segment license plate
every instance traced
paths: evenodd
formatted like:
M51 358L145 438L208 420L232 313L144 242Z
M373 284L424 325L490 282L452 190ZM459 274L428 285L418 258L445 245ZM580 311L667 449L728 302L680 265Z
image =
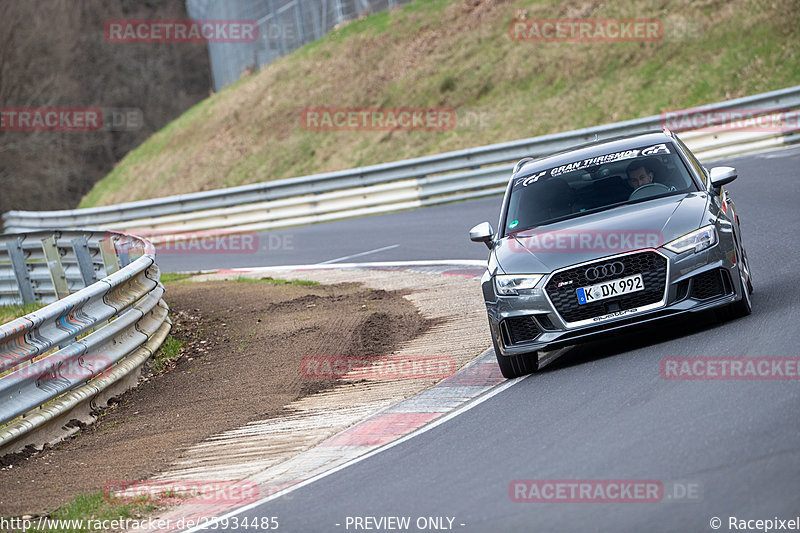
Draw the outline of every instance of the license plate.
M640 291L644 289L643 280L641 274L634 275L589 286L579 288L576 290L578 301L580 305L586 304L605 299Z

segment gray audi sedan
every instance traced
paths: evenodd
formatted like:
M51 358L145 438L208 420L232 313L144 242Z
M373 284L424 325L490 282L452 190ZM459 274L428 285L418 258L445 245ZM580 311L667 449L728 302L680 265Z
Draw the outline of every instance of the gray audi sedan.
M471 229L470 239L487 244L491 252L481 283L496 355L502 374L509 379L535 371L553 350L578 343L603 334L686 313L717 309L726 319L751 314L752 281L734 204L724 186L738 177L734 167L716 167L707 171L675 134L663 131L597 142L538 159L528 158L518 161L506 190L496 234L487 221Z

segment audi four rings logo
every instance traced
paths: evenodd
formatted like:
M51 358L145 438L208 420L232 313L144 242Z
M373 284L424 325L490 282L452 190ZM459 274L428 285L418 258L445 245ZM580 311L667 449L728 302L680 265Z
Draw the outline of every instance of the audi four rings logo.
M624 264L618 261L589 268L585 272L585 277L590 281L596 280L614 275L619 275L623 273L624 269Z

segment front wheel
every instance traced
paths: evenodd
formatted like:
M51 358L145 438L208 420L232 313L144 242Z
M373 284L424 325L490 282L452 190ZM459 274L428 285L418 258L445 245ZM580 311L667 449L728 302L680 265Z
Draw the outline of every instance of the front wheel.
M508 379L512 379L538 371L538 353L536 352L507 356L503 356L500 352L497 340L492 329L491 335L495 353L502 375Z
M745 270L749 272L749 266L745 260L739 267L740 279L742 290L742 298L738 301L734 302L723 309L721 319L726 320L740 318L750 315L752 311L751 296L753 289L749 274L745 274Z

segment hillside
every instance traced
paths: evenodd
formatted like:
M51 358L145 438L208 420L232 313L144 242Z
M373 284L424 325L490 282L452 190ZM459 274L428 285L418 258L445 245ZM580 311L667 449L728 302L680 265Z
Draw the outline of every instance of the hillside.
M156 134L129 155L81 201L83 207L252 183L384 162L600 124L782 88L800 83L800 2L677 0L669 3L647 0L622 3L582 1L418 0L399 9L369 16L348 24L198 104ZM444 107L456 110L456 126L445 131L317 131L304 128L301 118L306 107ZM513 19L606 18L660 18L665 34L656 42L519 42L511 39L509 29Z

